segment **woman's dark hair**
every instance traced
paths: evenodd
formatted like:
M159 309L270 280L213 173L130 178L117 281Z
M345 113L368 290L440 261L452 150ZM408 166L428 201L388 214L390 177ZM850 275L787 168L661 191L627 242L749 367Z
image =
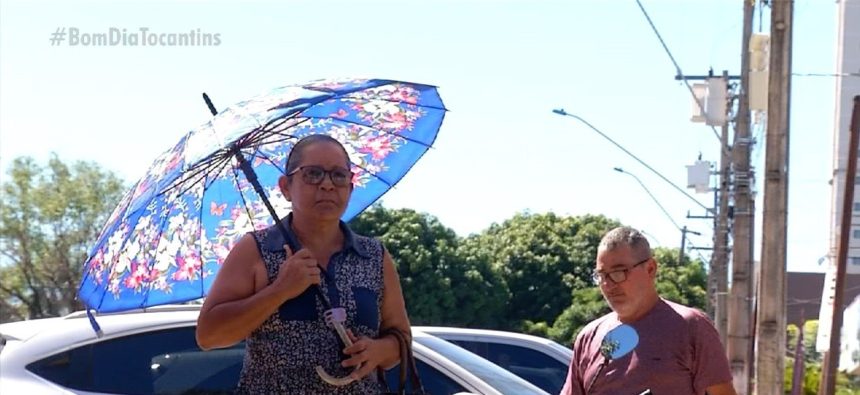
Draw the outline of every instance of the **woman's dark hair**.
M347 151L339 141L329 135L321 134L314 134L302 138L297 142L294 145L289 154L285 167L286 174L290 173L296 169L302 161L305 148L316 143L324 142L336 144L341 150L343 152L346 159L346 168L349 169L351 165Z

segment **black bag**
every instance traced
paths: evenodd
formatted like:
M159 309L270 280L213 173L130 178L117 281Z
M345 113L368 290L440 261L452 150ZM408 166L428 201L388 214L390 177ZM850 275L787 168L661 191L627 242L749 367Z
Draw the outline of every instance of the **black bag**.
M395 328L389 328L380 332L380 337L388 335L393 335L397 340L400 347L399 383L396 392L391 391L390 387L386 381L384 369L380 367L377 369L378 379L384 386L386 390L382 395L405 395L409 394L416 395L429 395L425 391L418 375L416 366L412 350L411 343L401 331ZM411 381L411 392L406 393L407 380Z

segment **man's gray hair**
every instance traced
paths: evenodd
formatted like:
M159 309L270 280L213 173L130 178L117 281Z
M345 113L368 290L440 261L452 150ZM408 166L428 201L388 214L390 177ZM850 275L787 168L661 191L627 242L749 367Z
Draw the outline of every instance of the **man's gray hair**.
M645 254L649 257L652 255L650 244L644 235L639 231L633 228L626 226L621 226L611 230L604 235L599 245L599 249L605 251L611 251L624 246L630 247L633 250Z

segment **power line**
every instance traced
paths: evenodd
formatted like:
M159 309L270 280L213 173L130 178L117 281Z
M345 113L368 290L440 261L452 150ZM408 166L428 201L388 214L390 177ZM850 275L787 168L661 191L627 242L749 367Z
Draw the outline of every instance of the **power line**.
M812 77L860 77L860 73L792 73L791 76Z
M696 103L703 114L708 115L701 101L697 99L692 87L684 76L683 72L651 19L640 0L636 0L636 2L659 41L666 53L668 55L676 70L676 74L684 83ZM722 141L720 135L714 126L710 126L715 136L718 140ZM726 147L721 145L721 149L726 151Z

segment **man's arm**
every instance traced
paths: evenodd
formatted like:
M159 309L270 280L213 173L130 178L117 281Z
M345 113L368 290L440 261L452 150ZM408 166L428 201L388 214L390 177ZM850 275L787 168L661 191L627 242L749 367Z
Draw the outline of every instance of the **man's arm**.
M582 333L579 333L572 346L573 352L572 360L569 365L569 371L564 385L559 395L580 395L584 394L582 381L578 367L578 362L581 357L583 344Z
M706 392L709 395L737 395L732 382L727 382L707 387Z

